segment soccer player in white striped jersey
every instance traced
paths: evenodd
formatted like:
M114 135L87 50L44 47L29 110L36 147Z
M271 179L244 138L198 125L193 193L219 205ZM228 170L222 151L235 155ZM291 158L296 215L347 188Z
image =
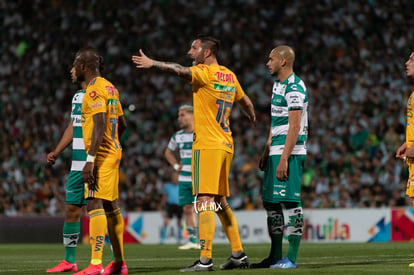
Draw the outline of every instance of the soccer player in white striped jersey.
M308 126L308 93L305 84L293 71L293 66L295 54L291 47L283 45L275 48L271 51L267 65L271 74L278 78L273 84L271 103L271 125L268 140L259 163L260 169L265 171L262 194L263 205L267 212L267 222L271 245L269 256L261 262L250 266L252 268L296 268L296 260L303 231L304 222L301 201L301 187L303 170L306 154L306 145ZM285 224L283 210L285 210L288 219L286 232L289 245L286 256L282 258L282 250L283 230Z
M179 172L179 205L183 208L185 223L187 227L188 235L188 242L178 247L182 250L193 249L201 249L197 241L197 229L195 213L193 204L194 198L192 191L191 163L192 155L193 131L193 107L190 105L183 105L179 107L178 118L178 122L181 130L177 131L171 138L165 151L164 156L169 163L175 170ZM174 153L174 152L178 150L180 155L180 162L176 157Z
M65 255L64 260L54 267L47 270L46 273L65 272L74 272L78 270L76 262L76 249L80 235L80 220L82 207L87 204L84 198L84 181L82 178L82 170L85 164L86 158L86 153L82 135L81 114L81 108L86 86L86 82L81 82L82 90L77 91L74 95L72 99L71 121L64 132L54 151L50 152L47 156L47 160L49 164L53 165L56 161L60 153L68 146L72 143L72 164L68 180L66 186L66 195L65 218L63 229L63 242L65 249ZM76 78L73 67L71 73L72 81L76 83Z

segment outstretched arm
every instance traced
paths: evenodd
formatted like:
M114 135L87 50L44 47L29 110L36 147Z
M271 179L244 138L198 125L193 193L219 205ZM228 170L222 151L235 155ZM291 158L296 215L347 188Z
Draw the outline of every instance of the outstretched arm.
M152 59L146 56L140 48L139 53L139 55L133 56L132 55L132 60L138 69L139 68L143 68L147 69L153 67L161 71L164 71L173 75L175 75L183 78L189 81L193 80L192 79L192 75L191 70L187 67L185 67L177 63L174 63L158 61Z

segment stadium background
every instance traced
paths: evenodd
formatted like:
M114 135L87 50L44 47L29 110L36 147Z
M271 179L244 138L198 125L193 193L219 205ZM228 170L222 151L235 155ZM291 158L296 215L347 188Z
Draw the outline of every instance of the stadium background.
M131 56L141 48L151 57L191 65L191 61L186 55L192 38L198 33L207 33L220 37L222 44L218 62L234 70L256 107L258 126L253 130L238 107L233 111L231 124L235 140L235 154L231 176L232 208L237 209L261 209L260 190L262 175L257 168L257 161L262 152L269 126L269 98L273 80L265 66L269 51L277 44L290 44L297 52L295 72L307 82L310 93L310 132L303 195L306 208L342 208L407 206L404 194L407 171L402 162L394 159L395 151L404 140L405 110L406 101L412 88L405 74L404 63L413 49L414 5L409 1L292 1L287 2L266 0L210 1L124 1L30 1L0 1L0 137L2 145L0 151L0 216L62 216L64 212L64 187L70 166L71 150L65 150L57 164L52 167L46 164L46 155L57 143L69 121L71 96L79 87L71 83L69 71L74 53L83 46L96 46L105 58L104 75L119 88L129 127L123 140L124 152L121 170L120 192L123 211L158 211L163 184L167 181L171 169L161 155L171 135L177 130L176 116L178 105L191 101L191 86L180 79L153 71L141 72L132 65Z

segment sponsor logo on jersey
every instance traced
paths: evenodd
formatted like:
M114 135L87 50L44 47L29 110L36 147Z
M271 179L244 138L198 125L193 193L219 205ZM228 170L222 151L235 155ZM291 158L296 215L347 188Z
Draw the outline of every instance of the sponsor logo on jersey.
M93 104L89 107L92 109L95 109L103 106L102 102L97 102Z
M88 92L90 93L88 94L90 98L95 99L97 95L96 91L90 91L92 92Z

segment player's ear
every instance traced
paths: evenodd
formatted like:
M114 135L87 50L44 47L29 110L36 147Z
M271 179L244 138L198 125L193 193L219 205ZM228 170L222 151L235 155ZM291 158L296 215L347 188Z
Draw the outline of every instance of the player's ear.
M206 58L210 56L211 56L211 50L209 49L205 49L204 52L204 58Z

